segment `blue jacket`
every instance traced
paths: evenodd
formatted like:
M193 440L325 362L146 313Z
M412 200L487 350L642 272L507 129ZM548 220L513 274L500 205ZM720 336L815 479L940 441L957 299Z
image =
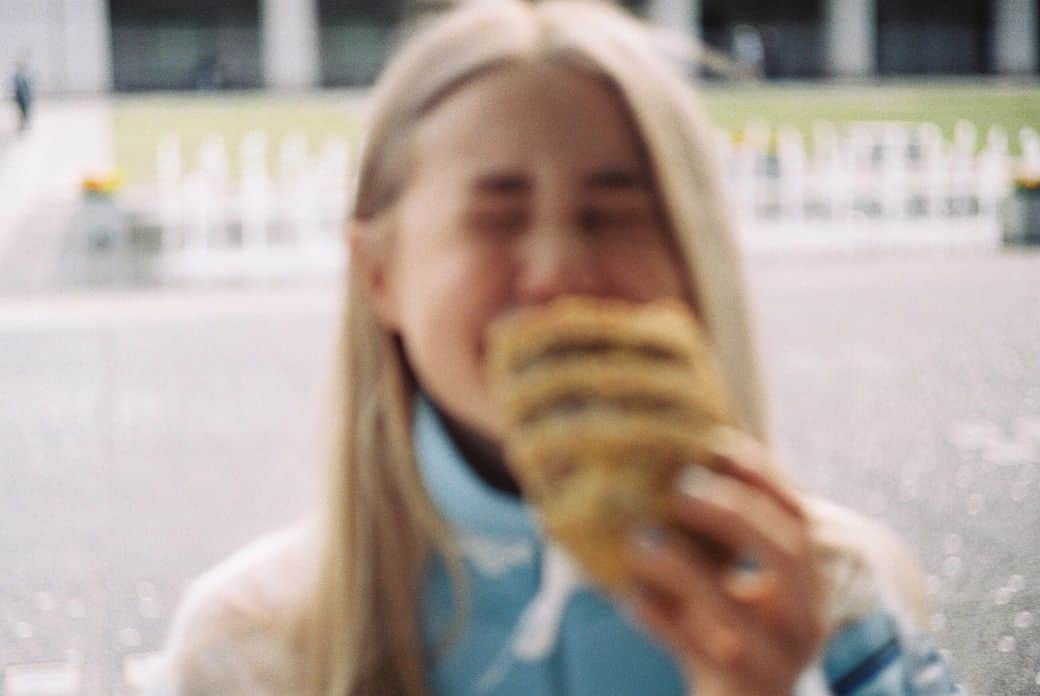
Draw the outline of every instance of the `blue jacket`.
M689 691L673 661L610 603L590 589L582 588L567 601L553 648L544 659L526 661L514 657L510 649L521 614L539 591L545 545L528 510L518 499L492 489L476 476L457 451L433 407L421 397L417 402L414 424L414 441L421 475L434 503L459 536L469 583L469 612L461 634L445 651L443 639L451 626L454 609L450 579L441 561L432 559L421 589L422 630L429 668L430 692L437 696L463 696L468 694L588 696L683 696ZM795 689L798 696L935 696L961 693L949 669L923 636L903 636L891 614L880 610L851 625L830 639L818 663L808 670Z

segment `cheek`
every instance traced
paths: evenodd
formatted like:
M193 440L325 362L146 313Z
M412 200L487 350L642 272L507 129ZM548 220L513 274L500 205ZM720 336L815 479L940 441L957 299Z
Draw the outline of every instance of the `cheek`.
M409 284L412 288L408 295L414 299L405 310L404 330L421 335L426 348L435 350L437 354L465 355L482 344L482 335L485 325L496 312L505 293L504 274L480 258L465 254L437 260L430 259L427 266L430 271L415 275Z
M664 298L690 299L682 263L677 252L672 252L664 243L645 242L638 245L621 245L605 249L600 263L616 293L628 299L641 302Z
M414 354L409 356L414 363L423 363L427 356L438 356L464 353L482 313L482 304L492 292L489 286L494 276L488 271L489 260L460 238L458 214L451 191L428 185L415 192L407 199L401 221L402 236L396 276L399 290L398 300L403 338Z
M467 248L446 243L417 250L417 256L409 265L413 270L401 284L401 331L408 359L425 390L462 422L487 427L480 419L482 413L487 411L489 398L484 381L483 336L485 328L509 299L509 281L505 265L499 255L476 248Z

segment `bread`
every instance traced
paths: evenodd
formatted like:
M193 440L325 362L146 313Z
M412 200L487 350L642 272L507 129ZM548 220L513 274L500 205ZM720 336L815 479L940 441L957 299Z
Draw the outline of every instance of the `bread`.
M711 466L716 439L732 421L723 381L706 336L685 306L675 301L660 301L642 305L569 296L537 309L525 310L495 323L488 335L488 363L491 385L504 427L504 453L527 498L537 510L545 532L569 551L592 581L608 591L622 591L627 583L621 557L628 532L636 525L668 524L667 497L679 472L690 463Z

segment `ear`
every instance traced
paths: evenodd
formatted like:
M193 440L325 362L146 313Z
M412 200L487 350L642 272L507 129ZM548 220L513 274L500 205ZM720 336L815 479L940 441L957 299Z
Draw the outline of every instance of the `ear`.
M365 221L351 220L348 224L346 233L351 262L359 271L358 276L363 282L371 308L380 324L388 331L397 331L399 327L399 317L395 276L393 272L392 247L389 230L373 228L377 223Z

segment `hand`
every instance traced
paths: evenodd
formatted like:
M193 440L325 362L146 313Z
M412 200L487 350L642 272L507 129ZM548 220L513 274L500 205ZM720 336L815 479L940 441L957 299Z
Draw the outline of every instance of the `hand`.
M673 653L696 685L698 696L786 696L824 640L824 584L812 549L808 517L796 497L766 472L776 470L767 451L748 437L737 435L715 472L694 465L680 477L679 488L671 504L675 523L670 529L645 529L635 532L626 560L635 580L635 590L628 600L630 613Z

